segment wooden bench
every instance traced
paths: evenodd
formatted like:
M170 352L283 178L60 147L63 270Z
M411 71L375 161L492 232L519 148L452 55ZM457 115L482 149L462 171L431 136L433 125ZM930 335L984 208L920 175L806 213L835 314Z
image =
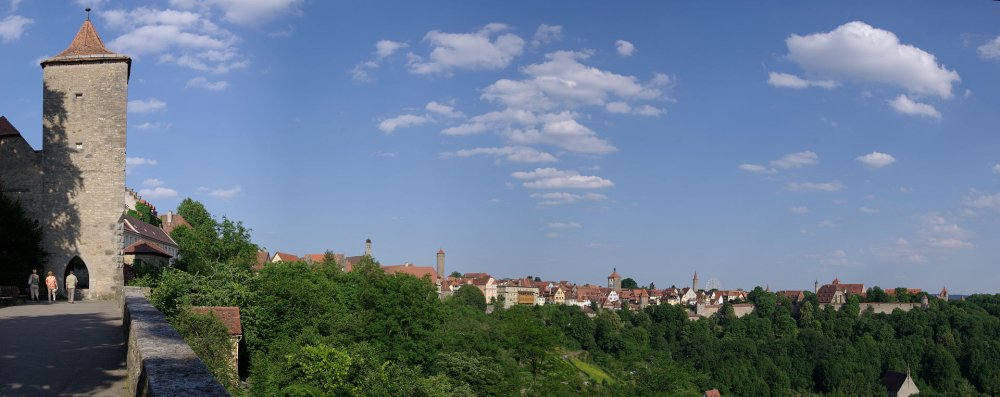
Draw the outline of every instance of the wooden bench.
M19 298L20 292L19 288L15 286L0 286L0 303L6 304L9 302L17 303Z

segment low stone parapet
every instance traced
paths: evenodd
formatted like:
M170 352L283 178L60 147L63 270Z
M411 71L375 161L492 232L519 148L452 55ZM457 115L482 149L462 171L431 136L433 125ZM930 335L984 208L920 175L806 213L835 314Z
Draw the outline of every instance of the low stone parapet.
M123 324L128 345L127 362L129 388L126 395L139 397L190 396L203 396L210 397L230 395L226 390L213 376L176 330L167 321L164 315L148 301L149 289L140 287L125 287L123 297Z

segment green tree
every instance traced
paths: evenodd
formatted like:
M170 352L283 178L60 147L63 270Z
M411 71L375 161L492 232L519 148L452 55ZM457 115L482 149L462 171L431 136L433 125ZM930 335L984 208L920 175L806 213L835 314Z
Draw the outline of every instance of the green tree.
M634 279L630 278L626 278L622 280L621 281L621 288L624 289L635 289L639 288L637 283Z
M457 271L453 271L449 276L453 278L460 278L464 275L462 273Z
M484 295L480 289L473 285L462 285L454 294L452 298L458 303L472 307L478 310L485 311L487 306L487 303Z
M127 210L126 214L142 221L158 227L162 225L162 221L158 217L153 214L153 210L151 206L143 202L137 201L135 204L135 210L131 209Z
M210 314L203 314L185 311L172 319L172 324L213 375L232 393L239 387L236 371L233 365L229 334L225 325L216 317Z
M40 267L46 255L41 245L43 233L41 228L36 221L30 218L18 201L0 193L0 259L0 285L26 286L28 278L32 270ZM44 277L40 270L39 277Z
M248 269L256 262L256 257L259 247L251 241L250 230L244 227L241 222L235 222L224 217L221 222L215 220L200 202L187 198L178 206L178 212L190 223L191 227L177 227L171 232L171 236L179 245L179 258L175 267L197 274L206 274L212 271L214 263L224 263L242 266Z

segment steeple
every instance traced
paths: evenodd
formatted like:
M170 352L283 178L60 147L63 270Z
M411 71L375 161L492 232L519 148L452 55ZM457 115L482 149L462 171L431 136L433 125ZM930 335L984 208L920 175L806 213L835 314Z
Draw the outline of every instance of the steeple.
M125 55L115 53L107 49L89 18L89 8L88 10L88 19L84 21L78 32L68 47L56 56L42 61L41 65L43 68L50 64L66 62L80 62L90 60L104 61L111 60L118 60L125 61L129 66L130 73L131 58Z
M698 284L699 280L697 272L695 272L693 277L692 284L692 291L698 292Z

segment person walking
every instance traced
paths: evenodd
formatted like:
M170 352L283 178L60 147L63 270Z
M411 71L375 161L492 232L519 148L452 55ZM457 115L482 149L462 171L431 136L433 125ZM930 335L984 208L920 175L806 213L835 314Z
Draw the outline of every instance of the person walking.
M29 277L28 283L30 291L31 300L34 302L38 302L38 295L40 280L40 278L37 273L37 269L33 269L32 273Z
M55 303L57 289L58 285L57 286L57 281L53 273L54 272L49 271L45 280L45 283L48 289L49 304Z
M65 280L65 285L69 302L70 304L74 303L75 294L75 290L77 286L78 282L77 278L72 270Z

